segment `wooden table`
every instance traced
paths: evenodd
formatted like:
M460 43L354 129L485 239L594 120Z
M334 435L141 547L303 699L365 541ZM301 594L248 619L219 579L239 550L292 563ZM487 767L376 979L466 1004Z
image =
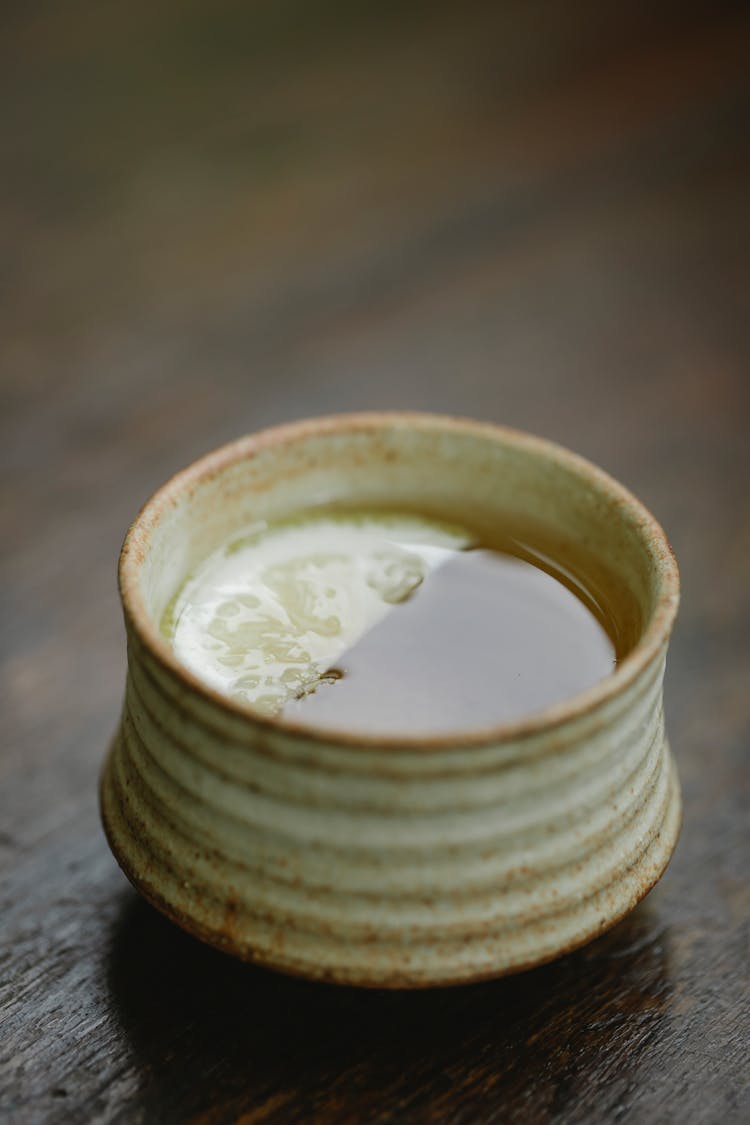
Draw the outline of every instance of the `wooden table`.
M410 5L82 3L5 6L0 44L2 300L2 634L0 1119L4 1122L729 1122L750 1121L748 1074L750 627L750 65L750 22L739 6L511 3ZM172 471L230 437L296 416L374 407L433 409L498 420L552 437L601 463L642 497L667 528L683 570L684 599L667 675L668 723L684 786L685 826L664 881L627 920L598 942L545 968L487 985L415 994L368 993L304 984L233 962L188 938L139 901L110 857L97 819L96 776L117 717L124 676L124 644L113 571L124 529L144 499Z

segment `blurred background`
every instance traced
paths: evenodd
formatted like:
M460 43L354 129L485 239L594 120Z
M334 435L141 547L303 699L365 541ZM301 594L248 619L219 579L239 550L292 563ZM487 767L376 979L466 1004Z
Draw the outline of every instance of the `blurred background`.
M750 617L750 271L750 22L744 5L523 0L495 3L184 2L4 3L0 39L0 461L3 747L0 763L8 905L22 901L27 886L66 880L70 902L99 901L98 916L111 921L122 887L97 828L94 780L117 714L124 674L124 644L113 574L124 530L146 497L173 471L225 440L283 420L356 408L407 408L452 412L526 428L575 448L623 480L652 508L671 538L683 571L684 602L668 676L667 701L687 798L686 828L667 896L677 919L710 836L735 882L749 712L747 634ZM714 920L730 909L714 873L699 896L698 914ZM65 915L79 940L80 911Z
M651 506L674 540L692 610L707 602L731 617L750 600L747 478L749 474L750 244L750 25L742 5L511 2L454 4L346 3L73 3L4 5L0 44L0 220L3 521L7 531L2 590L14 705L35 712L41 683L57 708L75 707L70 738L80 748L81 707L106 708L100 738L111 725L124 658L113 576L121 536L143 501L173 471L219 443L284 419L362 408L413 408L458 413L526 428L569 445L619 476ZM83 702L69 691L85 671L92 688Z

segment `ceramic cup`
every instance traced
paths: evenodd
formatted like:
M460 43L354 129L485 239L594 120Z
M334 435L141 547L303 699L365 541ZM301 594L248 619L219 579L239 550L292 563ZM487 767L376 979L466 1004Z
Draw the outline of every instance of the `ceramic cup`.
M668 640L678 605L678 570L662 529L634 497L602 471L559 446L501 427L431 415L367 414L309 420L246 437L199 460L160 488L130 527L121 555L119 577L128 641L128 678L121 722L102 773L101 810L109 844L129 879L153 905L196 936L244 959L307 977L367 986L406 987L456 983L492 977L541 963L594 938L628 912L661 876L677 840L681 808L678 781L663 727L662 686ZM611 675L581 694L514 724L429 737L368 737L366 732L329 734L278 718L266 718L212 690L178 662L158 626L164 609L186 575L211 551L245 526L329 502L435 508L458 519L472 507L497 521L529 514L550 532L583 543L617 579L638 616L637 642Z

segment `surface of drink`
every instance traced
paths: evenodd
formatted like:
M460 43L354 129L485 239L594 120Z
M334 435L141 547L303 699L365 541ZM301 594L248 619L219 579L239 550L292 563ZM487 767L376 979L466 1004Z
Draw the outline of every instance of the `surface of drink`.
M611 613L580 575L554 562L535 545L507 533L488 535L420 514L373 512L316 512L273 526L255 528L211 555L181 588L161 624L179 659L207 684L262 712L320 728L378 735L428 736L463 729L481 729L520 719L587 689L612 671L620 651Z

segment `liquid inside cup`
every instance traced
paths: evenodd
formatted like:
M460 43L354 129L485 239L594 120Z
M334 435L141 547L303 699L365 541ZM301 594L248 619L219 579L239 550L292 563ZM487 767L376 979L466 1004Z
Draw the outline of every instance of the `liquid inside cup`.
M160 623L178 658L207 684L258 711L324 729L417 735L484 727L523 718L585 690L611 673L628 648L602 585L587 575L585 551L573 562L557 563L542 535L530 528L462 526L419 513L368 511L314 511L271 526L262 525L234 536L197 566L172 599Z

